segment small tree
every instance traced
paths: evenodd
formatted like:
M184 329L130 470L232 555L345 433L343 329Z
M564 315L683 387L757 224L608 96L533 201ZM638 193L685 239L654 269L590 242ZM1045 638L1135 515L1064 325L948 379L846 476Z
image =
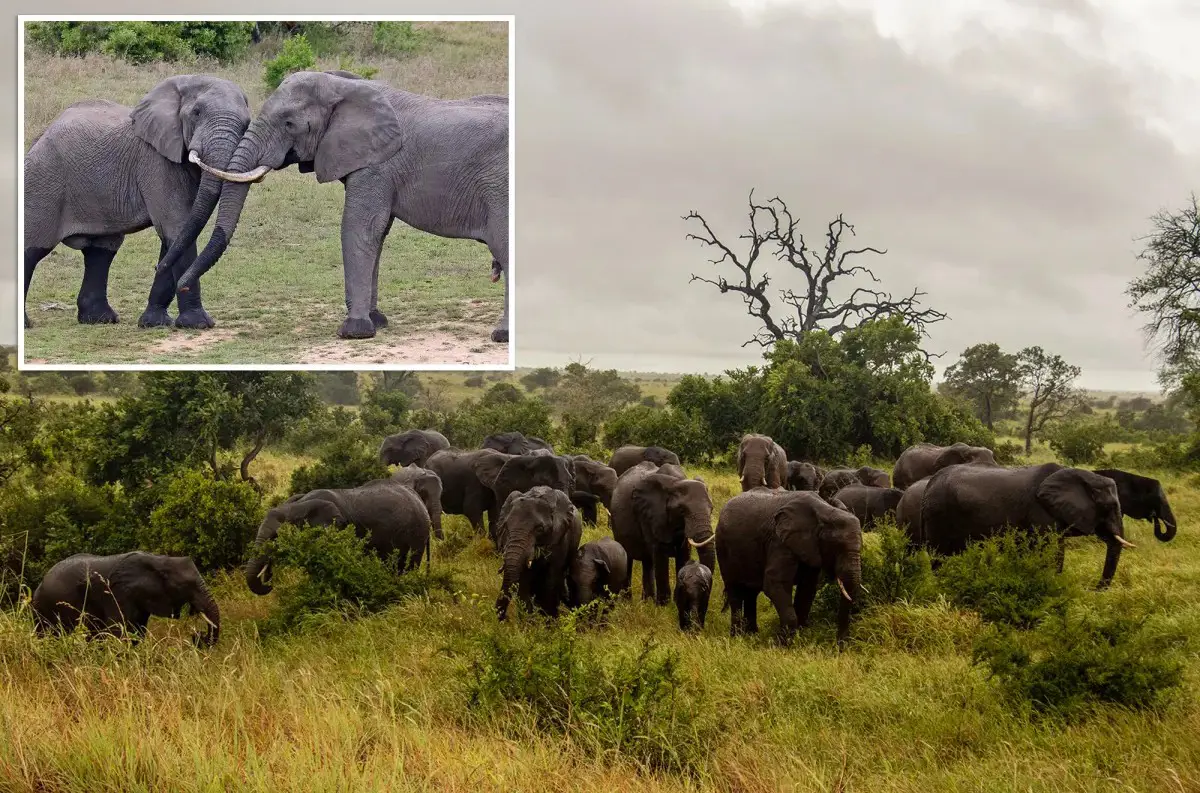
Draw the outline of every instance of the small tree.
M1019 396L1020 382L1017 356L1003 352L997 343L980 343L972 346L963 351L959 361L945 370L945 390L951 394L965 398L975 407L977 416L989 430L994 431L994 418L1016 405Z
M1032 440L1035 434L1040 434L1049 423L1066 418L1074 412L1084 397L1073 385L1081 373L1080 367L1068 364L1061 356L1048 354L1039 345L1023 349L1018 355L1018 371L1029 402L1024 436L1026 457L1032 453Z

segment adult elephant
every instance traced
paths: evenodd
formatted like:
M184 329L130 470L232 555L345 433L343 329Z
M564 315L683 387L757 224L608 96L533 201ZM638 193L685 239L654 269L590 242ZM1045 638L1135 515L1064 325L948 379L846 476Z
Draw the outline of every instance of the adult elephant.
M614 469L590 458L585 455L571 455L570 459L575 481L576 490L597 496L606 509L611 512L612 504L612 498L618 479L618 475Z
M901 453L893 469L892 478L892 485L903 490L913 483L931 475L950 465L969 464L998 467L992 450L979 446L972 446L960 442L947 446L939 446L928 443L921 443L910 447Z
M896 506L896 525L911 538L918 541L924 536L921 521L921 509L923 496L929 479L925 478L913 483L901 493L904 493Z
M1156 540L1167 542L1175 538L1177 527L1176 519L1159 480L1116 469L1097 469L1094 473L1112 479L1116 485L1122 514L1133 519L1152 521Z
M440 477L433 471L413 463L395 471L390 477L371 481L367 483L385 486L401 486L410 488L420 497L429 515L432 534L439 540L444 539L442 523L442 485Z
M712 544L714 536L711 522L712 500L703 481L664 474L654 463L644 462L626 471L619 479L613 498L610 519L614 538L622 545L628 557L631 578L633 561L641 562L643 599L654 598L657 605L667 605L671 595L669 563L674 558L676 573L690 559L690 548L696 548L699 560L711 569L715 569L716 558Z
M503 505L511 493L527 491L537 486L546 486L560 491L569 497L574 490L574 478L567 458L553 455L528 454L524 455L501 455L482 459L478 466L480 480L492 489L494 505ZM491 521L491 539L498 542L498 521Z
M1107 551L1100 586L1107 587L1115 573L1122 547L1135 547L1123 538L1121 511L1116 485L1111 479L1086 470L1048 463L1042 465L1008 468L963 464L948 466L929 478L922 500L919 540L932 550L945 554L961 553L970 541L988 537L1009 527L1032 532L1056 532L1061 536L1092 535L1106 543Z
M395 219L436 236L476 240L486 245L505 279L505 308L490 338L496 342L508 342L509 180L509 103L492 97L447 100L401 91L375 80L355 80L328 73L300 72L288 76L264 103L234 153L227 169L207 169L229 181L222 191L215 227L208 245L180 279L178 287L183 293L218 260L232 239L251 183L272 170L298 164L301 172L314 172L318 183L343 182L345 195L341 234L347 316L337 333L341 338L369 338L388 322L378 306L378 272L383 243Z
M434 453L451 448L448 439L440 432L433 430L412 429L401 433L390 435L382 442L379 454L382 462L386 465L394 465L407 466L413 464L423 466Z
M631 468L643 462L650 462L660 466L667 464L682 465L679 457L673 452L662 447L654 446L649 447L633 445L625 445L616 449L608 465L617 472L618 478Z
M824 471L814 464L809 462L795 461L789 461L787 465L787 489L792 490L817 491L824 477Z
M837 468L825 472L818 490L819 495L827 500L834 497L836 493L842 489L853 485L862 484L855 469Z
M864 531L874 528L876 524L890 513L894 516L898 505L905 492L895 488L876 487L859 484L854 484L837 491L834 498L857 517Z
M876 488L887 488L891 487L891 481L888 473L884 470L868 466L862 466L855 471L856 476L863 485Z
M578 549L582 533L582 525L565 492L540 485L523 492L512 492L506 499L501 510L497 528L497 546L503 558L501 591L495 605L499 619L504 621L513 593L531 611L534 607L551 617L556 616L564 591L569 563Z
M489 523L494 525L498 510L490 483L481 478L482 471L493 477L499 470L487 461L495 456L506 461L510 456L492 449L462 451L450 449L434 453L426 462L425 467L437 474L442 484L442 511L447 514L464 515L476 533L483 533L485 525L484 515L489 515Z
M547 442L535 436L527 436L518 431L491 434L484 440L480 448L497 450L507 454L518 455L531 453L537 450L547 450L553 453L553 447Z
M271 592L272 562L262 545L276 538L280 525L338 526L354 525L357 534L366 538L368 547L385 559L396 552L401 572L417 568L429 544L430 516L420 496L412 488L397 486L381 486L377 480L359 487L348 489L320 489L296 495L268 511L257 532L255 552L247 564L245 574L247 585L254 594L265 595Z
M744 435L740 442L737 457L737 470L743 493L753 488L763 486L774 489L784 486L788 480L787 455L783 448L768 435L752 433Z
M847 640L853 598L858 594L861 581L862 529L856 516L831 505L811 491L784 491L757 489L733 496L722 509L717 524L716 552L731 614L731 636L757 631L757 596L765 592L779 614L779 641L788 645L798 627L806 627L822 571L842 592L837 617L837 641L840 647Z
M230 81L206 75L178 75L157 83L134 108L103 100L87 100L70 105L39 136L24 158L24 292L27 304L29 286L37 265L60 243L83 253L84 273L77 299L77 320L84 324L117 323L119 318L107 299L110 266L127 235L152 227L160 238L160 260L139 325L208 328L215 324L203 308L199 283L178 298L179 314L173 321L169 313L177 282L196 257L196 240L217 204L222 182L215 176L201 173L198 160L225 168L250 122L250 107L242 89ZM26 307L24 327L32 327Z
M220 613L216 602L191 558L166 556L134 551L110 556L76 554L55 564L46 574L32 595L31 604L37 632L42 635L52 631L71 630L80 624L92 636L106 632L122 631L136 642L145 635L150 616L179 618L185 605L205 620L208 628L193 636L193 642L200 646L211 646L219 639Z

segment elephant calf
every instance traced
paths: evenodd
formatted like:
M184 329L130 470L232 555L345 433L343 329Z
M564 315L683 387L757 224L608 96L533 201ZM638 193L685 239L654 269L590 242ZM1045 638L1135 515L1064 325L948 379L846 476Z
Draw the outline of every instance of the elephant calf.
M858 484L845 487L837 491L833 498L858 518L864 531L872 528L889 513L895 515L897 507L905 492L895 488L876 487Z
M705 565L694 560L690 560L678 571L674 599L677 609L680 629L685 632L697 628L704 629L713 580L712 570Z
M208 628L192 637L197 646L211 646L219 639L220 615L216 602L191 558L164 556L135 551L111 556L77 554L60 561L49 570L33 593L32 606L37 631L41 635L57 630L69 630L81 624L91 637L106 632L123 632L137 642L145 634L150 616L179 618L185 605L205 619Z
M506 499L501 510L497 527L497 547L503 557L501 590L496 602L498 618L504 621L514 591L527 610L537 609L549 616L557 616L569 564L578 549L583 527L576 511L565 492L543 485L538 485L524 492L514 490Z
M572 558L567 578L568 606L578 608L598 599L609 599L628 587L629 573L629 560L624 548L610 536L584 544Z

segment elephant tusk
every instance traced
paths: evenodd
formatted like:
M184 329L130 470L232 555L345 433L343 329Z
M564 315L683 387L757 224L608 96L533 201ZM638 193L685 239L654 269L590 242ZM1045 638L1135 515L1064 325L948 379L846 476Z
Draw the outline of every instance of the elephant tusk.
M846 589L840 577L836 578L839 589L848 602L853 602L852 598Z
M215 623L206 615L202 613L203 618L208 625L214 628L220 627Z
M265 583L266 581L266 574L268 568L264 565L260 570L256 577L261 581Z
M227 181L242 183L260 183L271 169L269 166L260 166L251 171L243 173L235 173L214 168L204 163L200 158L197 152L193 150L189 154L189 162L197 165L204 171Z
M529 559L528 561L527 559L526 565L527 569L532 567L533 559Z
M1122 547L1130 549L1134 549L1138 546L1126 540L1122 537L1116 535L1115 539Z
M715 532L713 532L708 539L701 542L697 542L688 537L687 540L690 546L696 548L700 548L705 546L712 542L715 538Z

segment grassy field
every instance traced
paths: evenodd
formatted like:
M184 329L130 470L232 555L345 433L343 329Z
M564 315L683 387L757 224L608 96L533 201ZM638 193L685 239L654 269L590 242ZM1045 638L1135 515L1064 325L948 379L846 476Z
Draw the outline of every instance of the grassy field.
M840 656L833 649L833 625L818 622L789 650L771 645L775 614L765 600L760 603L761 636L731 641L717 591L705 633L695 638L679 634L673 610L634 602L620 605L609 627L583 633L582 645L596 653L633 652L650 636L679 653L686 684L702 692L725 740L711 739L696 777L649 774L624 757L584 755L579 746L519 723L482 722L468 718L465 689L477 637L496 622L490 608L500 586L496 560L484 543L465 541L466 523L456 516L447 521L448 542L435 546L434 567L453 570L463 584L461 596L432 595L355 622L329 621L288 639L259 639L253 621L269 612L275 595L256 599L236 577L217 582L224 631L218 647L196 652L184 640L192 625L153 620L154 640L134 650L62 640L34 641L25 614L0 615L0 789L13 790L473 791L776 791L1188 791L1200 789L1200 664L1192 653L1182 695L1160 715L1110 708L1074 726L1033 722L1014 713L970 657L971 640L982 629L975 615L939 603L929 606L892 605L865 612L852 625L853 646ZM1155 613L1195 635L1200 631L1200 500L1196 481L1166 477L1166 486L1182 528L1172 544L1157 543L1146 524L1129 522L1126 534L1139 548L1124 554L1113 588L1102 593L1091 590L1103 562L1100 542L1073 541L1065 573L1080 582L1086 604ZM717 510L737 490L732 474L693 469L709 483ZM299 460L268 457L265 463L278 480ZM586 533L585 541L608 531L603 525ZM503 631L540 630L513 624Z
M82 254L61 246L37 266L27 301L33 327L25 332L25 359L39 363L119 364L138 363L239 364L507 364L509 348L488 338L503 309L503 285L489 282L491 258L485 247L473 241L441 239L396 222L385 244L380 264L379 305L391 322L372 339L344 341L335 334L345 314L340 236L344 189L339 183L322 185L294 168L274 173L251 190L239 228L224 258L203 280L204 302L218 326L207 331L138 328L136 322L146 303L160 244L152 229L127 238L111 269L110 301L122 320L117 325L91 326L76 323L75 302L83 271ZM279 42L270 40L252 51L248 60L225 68L212 63L133 65L106 57L58 58L25 48L25 148L67 105L86 98L104 98L134 106L158 81L178 73L204 72L224 77L242 85L255 113L269 92L263 80L263 60L273 56ZM508 91L507 25L503 23L417 23L431 32L422 51L402 60L365 55L352 35L344 56L379 69L374 78L411 91L450 98ZM340 55L318 58L317 69L339 69ZM211 223L199 239L202 248L210 236Z

